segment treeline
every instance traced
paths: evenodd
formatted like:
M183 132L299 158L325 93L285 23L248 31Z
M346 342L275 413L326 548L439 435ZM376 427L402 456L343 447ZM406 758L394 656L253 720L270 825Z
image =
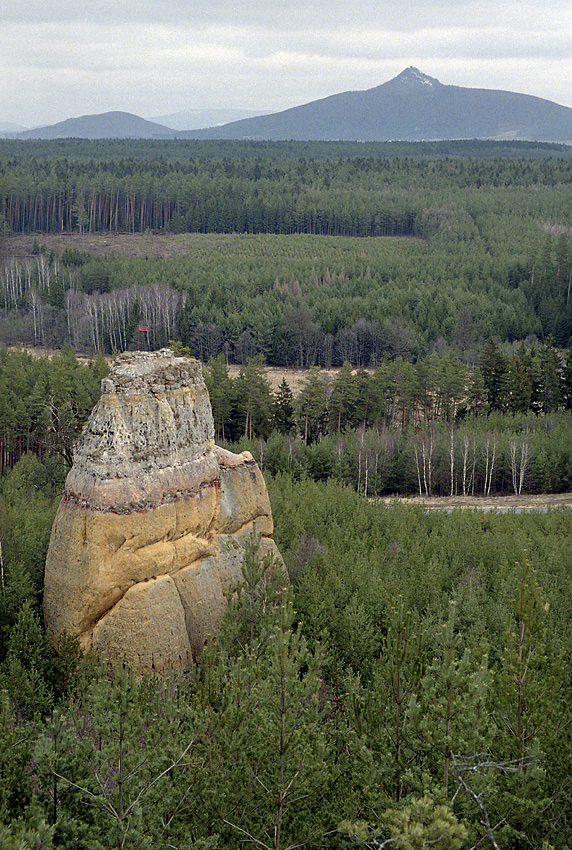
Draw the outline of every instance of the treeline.
M275 431L265 437L251 438L241 437L237 442L225 444L236 451L249 450L262 468L272 474L286 472L298 479L305 478L316 481L333 480L349 486L369 498L402 495L484 497L558 493L568 493L572 488L572 450L569 439L572 417L570 413L559 413L540 419L535 416L508 416L498 414L469 422L455 423L435 422L425 427L403 431L379 425L336 433L330 432L314 443L306 443L302 436L292 432L287 438Z
M218 437L234 439L242 433L246 436L266 436L275 423L284 435L297 428L307 442L312 442L329 433L376 425L403 430L422 427L436 420L455 422L489 416L496 411L510 415L532 413L537 415L572 409L572 349L563 356L550 341L542 346L519 346L514 354L504 354L492 338L488 342L478 366L467 366L453 353L431 355L413 364L401 358L384 358L374 370L354 369L347 359L334 376L324 373L317 367L308 370L300 383L295 400L285 377L276 393L272 393L261 358L251 358L235 380L230 378L224 354L210 360L205 370ZM188 355L189 351L179 344L170 344L178 354Z
M358 156L316 160L297 155L295 146L289 146L290 158L272 156L278 145L259 156L251 146L245 156L201 157L200 147L192 147L196 154L179 159L134 155L113 159L111 147L107 157L49 159L24 155L3 156L0 144L0 217L11 232L144 232L148 230L187 232L310 234L355 236L406 235L427 236L432 228L426 210L443 204L460 192L485 192L491 196L510 187L530 199L531 190L569 186L572 175L572 161L563 155L542 160L531 158L472 159L462 155L455 159L427 155L416 158L397 156ZM140 143L133 143L135 155Z
M330 478L349 484L368 496L417 493L428 495L481 495L565 492L572 486L572 447L569 440L572 404L571 358L562 363L555 348L519 349L513 357L501 354L492 341L487 350L494 351L511 366L507 371L500 407L494 365L483 359L482 366L468 369L455 355L431 356L412 364L400 358L385 360L374 370L353 370L347 361L333 378L314 368L307 373L295 398L286 380L273 392L261 361L251 360L231 379L223 355L211 361L205 370L218 442L251 450L263 469L323 480ZM51 359L34 357L22 351L0 352L0 469L11 468L29 451L40 459L53 458L71 466L73 445L100 394L101 378L108 374L107 362L101 357L88 365L82 365L68 347ZM527 357L535 383L518 370L519 383L511 389L511 369L521 368L522 358ZM186 353L179 344L174 346L177 353Z
M346 362L333 380L321 375L318 368L310 370L295 398L285 379L273 394L261 366L252 360L233 381L229 376L223 358L212 361L204 372L213 410L217 439L241 450L249 448L263 469L321 480L331 478L347 484L368 496L417 493L425 496L484 495L568 492L572 485L572 450L569 439L572 406L571 359L563 369L549 358L556 350L548 348L530 356L544 377L538 385L532 408L529 384L526 405L519 406L523 398L507 388L501 413L490 389L492 375L488 364L468 370L454 356L432 356L413 365L402 360L385 361L374 372L354 371ZM545 386L553 387L557 394L550 396ZM520 364L521 351L513 360Z
M356 840L371 848L386 842L414 850L495 846L512 850L572 847L570 656L572 542L569 510L503 515L473 511L443 513L371 502L334 482L319 484L282 475L268 480L277 540L292 582L287 592L247 558L242 588L232 596L221 630L194 669L170 678L138 681L124 668L109 669L81 656L70 640L55 654L47 641L40 614L41 570L61 479L30 454L0 479L0 534L3 556L0 607L0 839L5 847L61 848L65 850L120 850L165 845L182 850L234 850L252 844L278 850L298 845L343 850Z
M270 159L274 161L304 159L315 161L368 158L437 159L468 157L483 159L523 159L572 158L572 147L567 144L529 141L449 140L426 142L283 141L277 142L253 140L199 140L191 139L163 140L103 139L93 140L73 138L54 140L18 140L0 139L0 152L7 160L92 161L144 160L174 162L192 160L221 160Z
M232 381L221 356L205 370L218 439L250 449L262 467L274 474L281 471L318 480L330 478L349 484L368 496L418 493L422 495L481 495L566 492L572 487L572 452L568 437L572 421L572 357L564 363L551 345L526 352L522 346L513 357L502 355L493 340L488 345L480 367L468 369L453 355L429 357L413 365L399 358L385 361L373 371L353 370L347 361L333 380L321 375L318 368L310 370L295 399L285 379L273 394L260 364L252 360ZM499 381L494 352L506 369Z

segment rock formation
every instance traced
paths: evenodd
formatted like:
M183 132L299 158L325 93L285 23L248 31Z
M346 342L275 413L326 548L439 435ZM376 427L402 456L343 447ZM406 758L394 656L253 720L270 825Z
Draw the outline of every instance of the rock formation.
M122 658L139 673L186 668L201 655L207 635L215 633L225 609L227 592L240 582L245 545L253 532L261 536L260 555L272 554L281 565L281 558L271 537L273 526L271 510L263 478L249 451L237 456L215 445L211 406L199 361L176 357L169 349L153 353L126 353L117 358L107 379L102 381L102 395L81 434L52 531L45 572L44 610L48 633L55 643L64 631L78 638L82 647L108 659Z

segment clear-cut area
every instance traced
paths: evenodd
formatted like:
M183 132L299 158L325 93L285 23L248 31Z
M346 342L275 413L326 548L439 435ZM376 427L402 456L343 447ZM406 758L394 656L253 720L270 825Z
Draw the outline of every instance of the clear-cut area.
M54 644L65 632L77 638L83 648L109 660L124 659L138 674L188 668L201 654L208 636L216 632L225 609L227 593L239 584L245 548L253 533L261 537L259 557L272 555L282 570L282 561L272 537L272 514L264 479L250 452L236 455L215 445L212 411L200 363L165 350L151 353L128 353L118 356L102 386L102 394L81 434L52 531L45 572L44 605L46 627Z

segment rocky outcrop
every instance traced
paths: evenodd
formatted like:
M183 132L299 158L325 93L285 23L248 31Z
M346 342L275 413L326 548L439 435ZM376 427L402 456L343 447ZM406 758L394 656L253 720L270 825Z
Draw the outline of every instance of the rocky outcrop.
M249 452L235 455L215 445L211 406L199 361L175 357L169 349L153 353L126 353L117 358L107 379L102 382L102 395L82 432L52 531L45 572L44 608L47 631L55 643L64 631L78 638L83 648L111 660L122 658L139 673L185 668L201 655L207 636L215 632L225 609L227 592L240 582L245 545L253 532L261 536L260 555L272 554L281 565L281 559L271 536L273 529L271 510L263 477Z

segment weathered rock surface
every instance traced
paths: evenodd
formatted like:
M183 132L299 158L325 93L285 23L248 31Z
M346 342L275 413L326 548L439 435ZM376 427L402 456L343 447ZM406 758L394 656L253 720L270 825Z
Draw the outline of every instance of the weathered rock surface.
M54 643L64 631L79 638L81 646L109 659L123 658L139 673L185 668L201 655L207 635L215 633L224 612L226 593L239 583L246 541L254 531L261 536L260 556L270 553L282 562L272 538L272 515L264 480L250 453L233 454L214 445L213 417L200 363L163 350L155 353L127 353L116 359L108 378L102 382L102 395L82 432L52 531L45 572L44 608L47 629Z

